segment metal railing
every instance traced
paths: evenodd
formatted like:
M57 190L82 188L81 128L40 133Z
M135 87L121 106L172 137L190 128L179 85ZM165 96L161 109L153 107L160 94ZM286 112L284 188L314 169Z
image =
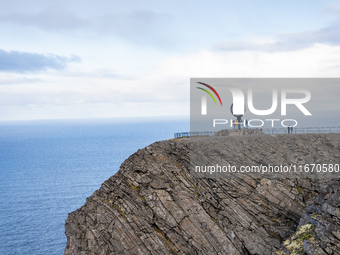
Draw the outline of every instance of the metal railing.
M293 128L292 133L293 134L297 134L316 133L340 133L340 126L335 126L331 127L309 127L297 128ZM266 134L288 134L288 128L268 128L261 131L265 133Z
M318 133L340 133L340 126L334 126L332 127L309 127L297 128L293 128L292 134L297 134ZM182 132L176 133L174 134L174 138L180 138L201 137L205 137L214 136L218 131L204 131L200 132ZM259 129L264 133L262 134L288 134L288 128L267 128L263 129Z
M216 131L203 131L201 132L182 132L176 133L174 134L174 138L182 138L199 137L206 137L215 135L218 132Z

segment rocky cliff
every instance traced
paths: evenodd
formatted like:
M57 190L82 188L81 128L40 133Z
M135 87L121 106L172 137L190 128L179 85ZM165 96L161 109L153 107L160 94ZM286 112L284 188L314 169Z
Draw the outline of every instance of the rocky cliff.
M198 179L192 177L189 170L190 160L190 139L175 139L154 143L130 156L121 166L119 172L103 183L100 189L93 194L81 208L69 214L65 224L67 243L64 254L240 254L340 254L340 186L339 179L325 180L302 178L263 179L246 177L242 178ZM230 150L221 152L223 156L237 163L246 160L252 164L259 164L259 158L274 163L286 163L297 161L301 164L316 160L326 163L339 164L340 152L338 145L340 134L306 134L304 135L281 135L273 136L265 135L219 138L216 143L225 143ZM271 148L275 147L280 144L279 153L273 153ZM252 147L244 154L244 145ZM203 144L208 140L201 139ZM213 146L210 140L208 146Z

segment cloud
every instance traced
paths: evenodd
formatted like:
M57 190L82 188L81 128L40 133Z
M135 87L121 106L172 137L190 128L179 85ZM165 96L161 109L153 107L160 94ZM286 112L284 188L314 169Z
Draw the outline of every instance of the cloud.
M22 26L29 26L36 27L43 30L51 32L68 32L83 28L91 35L108 35L123 39L139 45L157 45L166 46L173 42L170 37L174 34L171 30L171 23L173 20L171 16L165 13L159 13L147 10L137 10L129 12L107 12L106 14L94 15L83 18L79 17L68 11L58 8L56 9L47 9L43 11L32 13L17 12L9 14L4 14L0 15L0 23L10 23Z
M2 75L4 76L0 76L0 86L5 85L12 85L25 84L29 84L40 83L44 82L44 80L39 78L34 78L20 77L16 78L6 77L7 74Z
M105 15L100 18L97 26L97 30L103 33L115 35L120 37L137 43L141 43L164 44L169 35L168 36L169 30L165 30L168 26L172 19L169 14L160 13L156 13L151 11L145 10L138 10L133 12L125 13L110 13Z
M102 77L99 69L98 77L93 72L94 77L78 74L66 77L58 73L24 75L31 79L42 77L43 81L29 84L5 84L0 87L0 119L59 118L116 117L120 116L171 115L180 115L184 113L189 113L189 77L338 77L339 69L340 47L320 44L301 51L281 52L270 53L266 52L229 52L201 51L183 55L171 56L166 57L159 61L155 67L150 67L146 73L133 79L123 79L119 77L115 79ZM329 118L338 118L339 107L338 100L340 89L340 85L332 87L320 86L311 90L313 102L320 102L321 108L313 107L307 108L314 114L321 114L321 109L325 111L338 111ZM13 77L22 77L17 74L1 74L0 80ZM254 88L255 97L259 99L258 88ZM261 110L262 105L258 105Z
M325 9L324 7L323 13L325 13L325 14L333 16L338 17L340 16L340 4L329 4Z
M289 33L281 34L272 40L268 42L264 42L260 43L245 41L228 41L219 43L213 46L215 50L224 51L252 51L273 52L294 51L309 48L316 44L336 45L340 45L340 18L339 18L329 26L320 29L309 31L302 32L298 33Z
M14 72L18 73L31 72L42 71L48 69L62 70L66 67L69 62L76 62L81 60L78 56L72 56L68 58L67 57L59 56L51 54L46 55L42 54L25 52L13 51L8 52L0 49L0 72Z
M63 31L61 30L75 29L87 26L89 25L89 21L84 19L79 18L75 16L71 13L60 9L49 9L40 12L34 13L14 13L7 15L0 15L0 21L4 22L8 22L17 24L24 25L34 26L44 30Z

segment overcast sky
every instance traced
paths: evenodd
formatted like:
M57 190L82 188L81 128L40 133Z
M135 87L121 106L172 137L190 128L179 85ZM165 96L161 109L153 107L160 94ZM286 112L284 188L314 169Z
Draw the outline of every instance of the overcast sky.
M252 1L171 1L59 0L20 0L0 1L0 120L90 118L148 116L189 115L189 93L190 77L339 77L340 65L340 1ZM334 88L333 95L340 95L340 88Z

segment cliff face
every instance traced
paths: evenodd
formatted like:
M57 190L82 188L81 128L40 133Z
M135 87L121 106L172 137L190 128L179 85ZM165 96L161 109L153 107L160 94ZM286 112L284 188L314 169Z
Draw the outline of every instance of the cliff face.
M309 254L339 254L340 246L340 185L338 179L319 181L306 178L294 179L255 179L249 178L227 179L196 179L190 176L189 167L190 162L189 151L190 139L157 142L133 154L122 164L119 172L103 183L100 189L93 194L81 208L69 214L65 224L67 243L64 254L223 254L284 254L290 252L301 255L305 250ZM289 135L283 135L274 136L264 135L255 136L251 142L254 148L273 142L284 144L289 152L296 151L300 163L313 163L307 161L321 155L325 162L339 164L340 151L338 145L340 134ZM228 157L241 160L247 157L236 147L243 145L242 141L249 141L250 137L227 137L224 142L234 146L228 153ZM262 157L274 164L279 158L264 149ZM258 163L255 156L253 164ZM250 156L247 161L253 161Z

